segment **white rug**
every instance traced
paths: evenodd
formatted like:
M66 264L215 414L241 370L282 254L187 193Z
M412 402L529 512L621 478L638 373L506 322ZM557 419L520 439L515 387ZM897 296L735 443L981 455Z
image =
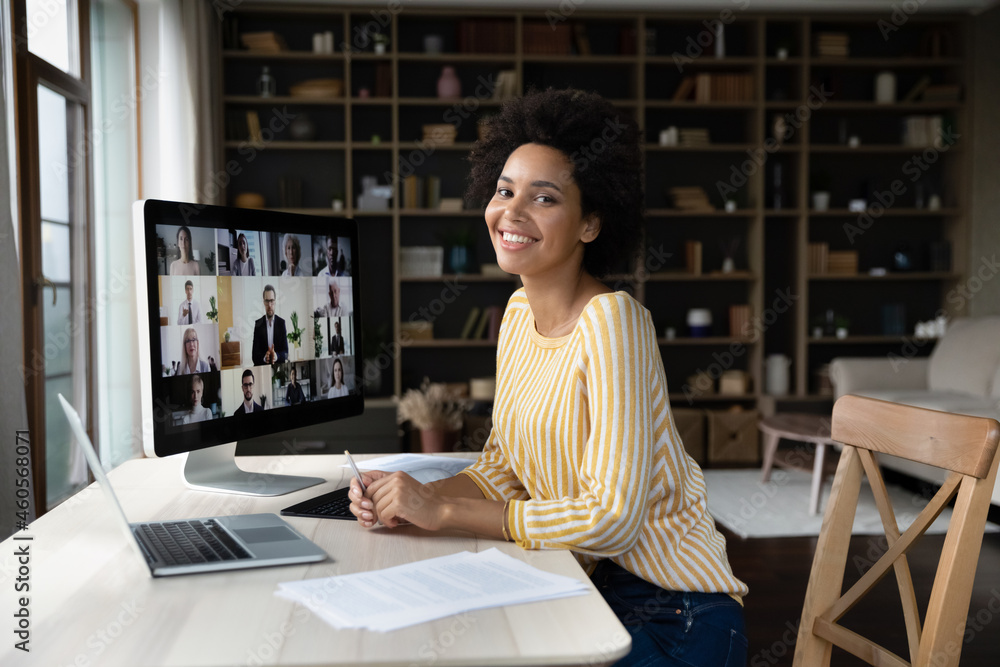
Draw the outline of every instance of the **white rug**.
M832 478L827 479L823 489L819 514L812 516L808 513L812 477L807 472L774 468L769 483L760 483L760 469L730 470L705 470L709 511L718 523L741 537L773 537L818 535L829 495ZM885 534L869 487L864 479L852 533L859 535ZM889 490L900 531L904 531L915 519L929 500L890 484ZM951 512L947 507L928 530L928 534L945 533ZM987 523L987 533L998 530L997 526Z

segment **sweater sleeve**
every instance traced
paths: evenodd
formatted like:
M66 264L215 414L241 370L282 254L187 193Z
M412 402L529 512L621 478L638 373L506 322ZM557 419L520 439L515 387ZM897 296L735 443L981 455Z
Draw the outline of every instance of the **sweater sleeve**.
M585 410L579 429L586 425L586 433L578 432L584 449L579 470L573 472L579 481L577 497L512 502L508 510L511 536L523 548L567 548L581 553L610 557L627 552L634 546L644 525L654 452L653 397L647 369L657 357L654 328L647 312L636 302L623 295L616 294L593 300L581 316L583 345L574 380L574 400L579 402L578 409Z
M467 475L476 483L487 499L497 500L524 499L528 497L528 493L512 469L509 462L498 445L496 431L490 433L482 453L477 461L458 473Z

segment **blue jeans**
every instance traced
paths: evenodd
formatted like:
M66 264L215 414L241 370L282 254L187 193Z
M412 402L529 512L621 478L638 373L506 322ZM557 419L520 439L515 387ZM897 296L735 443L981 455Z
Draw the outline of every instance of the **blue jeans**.
M631 635L632 649L626 657L616 663L616 667L678 666L693 667L745 667L747 658L747 643L742 606L729 596L721 593L670 592L646 581L608 560L599 563L591 578L598 590Z

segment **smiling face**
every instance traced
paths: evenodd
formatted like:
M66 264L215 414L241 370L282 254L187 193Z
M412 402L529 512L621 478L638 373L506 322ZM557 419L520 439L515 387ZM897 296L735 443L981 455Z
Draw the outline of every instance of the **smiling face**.
M241 233L238 239L238 251L241 261L245 261L248 256L248 243L246 237Z
M522 276L555 276L560 273L576 274L581 266L586 243L596 238L600 226L596 216L583 217L580 191L572 177L573 165L562 152L551 147L537 144L525 144L516 149L509 157L498 180L496 192L487 207L485 217L498 262L504 271Z

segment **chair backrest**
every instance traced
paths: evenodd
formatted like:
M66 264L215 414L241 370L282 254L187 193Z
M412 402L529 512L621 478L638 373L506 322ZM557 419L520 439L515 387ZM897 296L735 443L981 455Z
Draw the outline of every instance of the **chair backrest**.
M815 552L798 633L794 661L796 667L829 666L832 647L836 645L873 665L927 667L958 666L975 572L998 463L996 453L1000 432L1000 423L993 419L956 415L847 394L833 405L832 438L844 444ZM838 624L839 620L891 569L895 572L902 603L911 663L876 643ZM952 471L938 492L901 536L874 453L882 452ZM868 477L885 528L888 550L846 593L842 590L852 527L860 489L862 469ZM922 627L906 554L954 496L955 502Z

